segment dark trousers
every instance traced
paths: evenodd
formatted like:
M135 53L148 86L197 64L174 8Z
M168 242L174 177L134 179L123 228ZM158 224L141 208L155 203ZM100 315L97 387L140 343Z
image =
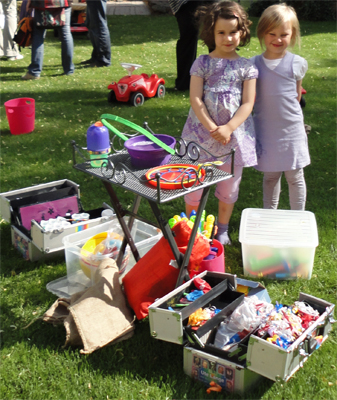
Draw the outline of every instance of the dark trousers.
M175 85L178 90L188 90L190 85L190 69L196 58L199 32L198 28L196 24L194 14L198 6L199 6L203 3L199 1L188 1L186 4L182 5L175 15L178 25L180 37L177 42L176 47L177 71L177 77L175 83Z
M93 48L92 54L91 58L93 62L97 62L101 65L108 66L111 64L111 50L110 33L108 28L106 10L106 4L107 0L87 0L87 24L89 31L89 35Z

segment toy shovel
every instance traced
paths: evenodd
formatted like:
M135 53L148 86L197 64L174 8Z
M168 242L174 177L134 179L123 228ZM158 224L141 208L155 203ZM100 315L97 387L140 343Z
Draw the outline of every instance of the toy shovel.
M123 140L127 140L128 138L106 121L106 119L110 119L121 123L134 129L142 134L155 143L163 149L172 155L175 155L175 150L170 147L164 143L148 131L145 129L134 123L120 117L114 115L108 114L105 114L101 115L101 120L103 124Z

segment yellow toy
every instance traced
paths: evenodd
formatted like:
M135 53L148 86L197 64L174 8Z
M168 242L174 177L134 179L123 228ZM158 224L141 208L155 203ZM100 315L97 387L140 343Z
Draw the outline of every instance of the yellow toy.
M110 258L116 260L118 256L120 247L123 239L121 235L111 232L103 232L94 236L87 241L83 246L80 252L80 265L83 272L89 279L92 279L95 272L100 263L105 259ZM129 259L129 252L126 252L122 261L122 264L120 268L120 273L127 264Z

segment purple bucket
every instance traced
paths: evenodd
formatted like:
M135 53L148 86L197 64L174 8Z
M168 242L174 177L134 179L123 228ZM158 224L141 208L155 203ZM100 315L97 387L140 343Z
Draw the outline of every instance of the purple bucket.
M125 148L127 149L130 156L132 165L136 168L144 169L158 166L166 164L170 162L172 155L155 143L148 138L144 135L140 135L127 140L124 144ZM170 147L174 148L176 141L174 138L168 135L160 134L153 135Z

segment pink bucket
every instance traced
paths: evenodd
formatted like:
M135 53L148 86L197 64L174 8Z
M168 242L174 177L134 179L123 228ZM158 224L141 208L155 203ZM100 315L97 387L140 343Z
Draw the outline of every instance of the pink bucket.
M35 118L35 100L31 98L16 98L8 101L4 103L7 117L11 134L16 135L24 134L32 132L34 130Z
M214 259L207 260L203 260L200 265L200 269L199 269L198 273L200 273L206 270L207 271L220 272L224 273L225 271L225 264L224 249L222 244L218 241L214 239L212 244L211 247L216 247L218 250Z

